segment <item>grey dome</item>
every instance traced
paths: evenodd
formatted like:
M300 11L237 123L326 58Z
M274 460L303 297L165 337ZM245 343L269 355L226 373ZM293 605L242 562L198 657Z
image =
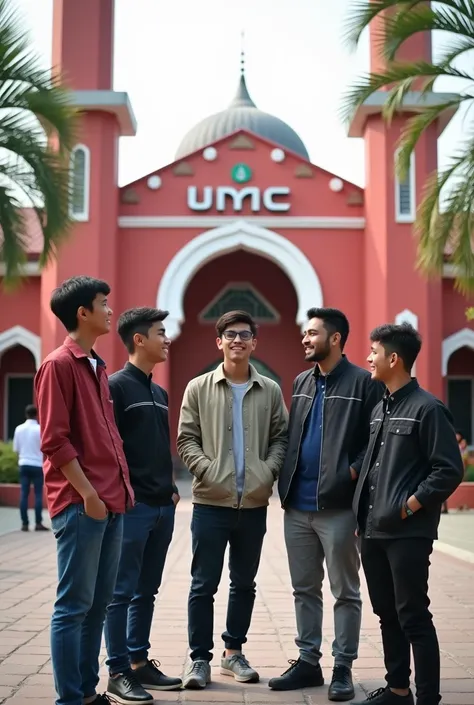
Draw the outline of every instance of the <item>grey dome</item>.
M295 153L309 161L309 155L303 142L294 130L279 118L259 110L251 99L246 84L244 75L242 72L236 96L227 109L207 117L190 130L181 142L176 153L177 160L204 147L240 129L246 129Z

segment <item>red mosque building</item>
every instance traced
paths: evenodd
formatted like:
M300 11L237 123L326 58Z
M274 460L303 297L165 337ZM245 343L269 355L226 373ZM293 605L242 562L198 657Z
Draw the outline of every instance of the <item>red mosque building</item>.
M452 269L447 259L443 279L429 282L414 270L415 245L412 233L416 207L426 178L436 167L437 139L453 114L428 130L419 143L407 181L399 183L393 174L396 143L404 120L420 105L417 93L407 97L406 112L387 127L380 114L385 94L376 95L357 113L349 135L365 139L367 184L364 190L312 164L302 140L286 123L258 109L248 93L243 72L231 106L193 127L178 147L175 161L119 189L117 182L118 138L135 135L136 123L127 94L112 90L114 0L54 0L53 64L64 72L82 116L82 134L70 160L75 193L69 208L76 222L72 237L63 245L58 260L40 272L38 263L42 240L33 213L26 212L29 225L29 258L24 285L15 295L0 294L0 436L9 438L31 399L34 374L43 357L64 340L65 331L49 310L50 291L67 277L85 273L108 280L112 288L111 303L116 315L131 306L154 305L170 311L166 326L173 343L169 362L156 368L156 380L169 390L171 429L175 432L182 393L188 380L217 364L219 359L213 325L223 311L244 307L258 319L261 329L254 362L264 373L278 380L289 403L294 376L305 367L301 344L301 329L308 307L328 305L344 309L350 320L352 330L346 352L355 363L365 365L370 329L385 321L408 321L419 329L425 342L415 370L421 384L448 402L464 435L474 443L474 326L465 319L466 301L454 290ZM123 365L127 355L117 335L112 333L99 341L98 348L111 372ZM430 36L409 45L410 56L431 60ZM381 61L372 50L372 68Z

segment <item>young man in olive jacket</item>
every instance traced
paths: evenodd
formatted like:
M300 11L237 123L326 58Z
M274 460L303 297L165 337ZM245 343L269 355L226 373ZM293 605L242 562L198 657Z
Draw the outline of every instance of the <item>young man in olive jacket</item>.
M178 453L193 476L192 551L192 581L188 605L188 629L191 660L186 669L183 680L184 687L194 689L205 688L210 681L213 643L213 602L221 577L226 549L229 544L230 589L225 632L221 635L225 648L221 661L221 673L242 682L257 682L260 675L252 668L242 652L242 646L246 643L255 599L255 583L266 527L267 504L283 462L287 443L287 413L280 388L276 382L260 374L250 362L250 356L256 346L257 326L249 314L242 311L231 311L220 318L216 324L217 344L225 360L215 370L191 380L185 391L181 408L177 444Z
M334 667L329 692L329 700L344 701L354 697L351 667L358 654L361 614L359 571L360 563L355 520L351 507L355 488L368 440L371 411L382 395L382 387L371 380L369 372L350 363L343 353L349 332L349 324L345 315L337 309L321 308L308 310L308 321L302 342L306 361L317 363L311 369L300 374L295 380L290 412L288 449L279 482L279 491L284 513L285 538L294 595L298 636L296 642L301 655L282 676L270 680L269 687L275 690L288 690L324 685L324 679L320 665L323 611L322 589L325 561L335 602L334 611L335 637L333 645Z
M410 373L421 348L421 337L409 324L385 324L371 333L371 352L368 358L373 379L383 381L387 390L382 400L375 408L372 415L369 444L358 482L353 504L361 537L361 555L373 610L380 620L385 662L387 687L371 693L363 703L370 705L413 705L414 701L410 687L410 646L413 650L417 705L438 705L440 698L440 655L436 632L429 609L428 586L429 565L443 504L463 479L464 469L450 413L441 401L422 389Z

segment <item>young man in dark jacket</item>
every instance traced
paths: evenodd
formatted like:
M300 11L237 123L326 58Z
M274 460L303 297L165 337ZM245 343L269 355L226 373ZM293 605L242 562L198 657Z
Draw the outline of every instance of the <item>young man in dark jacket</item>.
M438 399L422 389L410 374L421 347L421 337L411 326L407 323L400 325L387 324L375 329L371 335L372 347L368 359L373 379L384 382L387 392L372 414L369 444L357 485L353 505L362 539L361 548L362 561L374 613L380 618L386 673L387 687L371 693L363 703L370 705L413 705L414 701L410 688L410 645L414 656L417 705L438 705L440 698L440 655L436 632L429 609L428 582L430 559L437 533L442 504L463 480L463 467L450 412Z
M123 543L113 599L107 610L105 629L109 674L108 691L113 698L126 705L153 702L153 696L146 690L174 690L181 688L181 679L168 677L159 670L157 662L148 659L150 633L156 595L160 586L167 553L173 534L176 504L179 499L178 490L174 485L168 419L168 397L165 390L152 381L152 372L156 364L167 361L170 343L163 322L169 313L153 308L134 308L123 313L118 320L118 332L129 353L129 360L123 369L112 375L109 380L117 426L122 437L137 505L124 517Z
M345 315L337 309L321 308L308 310L308 321L302 342L306 361L317 363L311 369L300 374L294 382L289 424L289 443L279 482L279 492L284 510L285 539L294 594L298 635L296 642L301 655L282 676L270 680L269 687L275 690L288 690L324 685L324 679L320 665L323 615L322 588L325 560L335 602L334 610L335 634L333 653L335 663L328 697L332 700L343 701L354 697L351 667L358 654L361 613L359 572L360 564L355 518L351 509L353 494L367 444L371 411L382 395L382 387L372 381L368 372L350 363L343 353L349 332L349 324Z

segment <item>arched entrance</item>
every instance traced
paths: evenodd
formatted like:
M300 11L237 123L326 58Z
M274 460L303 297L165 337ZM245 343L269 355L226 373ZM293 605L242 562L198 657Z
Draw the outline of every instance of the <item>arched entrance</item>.
M442 371L446 381L446 394L447 404L453 416L456 429L463 434L470 446L474 446L474 331L468 328L464 328L444 340L442 348Z
M297 299L296 324L302 326L306 318L306 312L311 306L323 306L323 296L320 281L308 258L288 239L277 233L244 220L238 220L206 232L194 238L175 255L169 264L160 282L157 298L157 307L170 312L167 322L167 331L172 340L178 337L185 319L183 303L187 288L194 275L207 263L228 253L242 250L256 254L276 264L285 274L294 287ZM229 272L229 276L235 281L235 273Z

